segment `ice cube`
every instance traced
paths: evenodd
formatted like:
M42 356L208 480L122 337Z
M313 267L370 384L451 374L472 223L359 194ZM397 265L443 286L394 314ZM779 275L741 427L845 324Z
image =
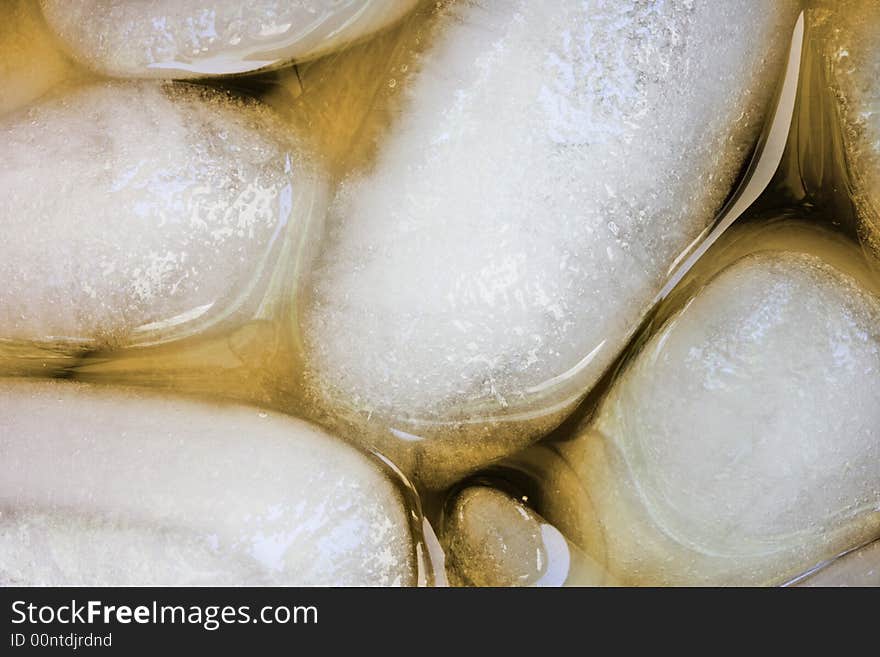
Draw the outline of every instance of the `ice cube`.
M243 73L316 57L368 36L398 20L415 5L416 0L258 0L243 4L235 0L160 0L147 3L124 0L41 0L42 9L48 23L58 34L73 56L86 65L103 74L122 77L174 78L180 79Z
M63 79L76 75L73 66L62 53L52 34L47 28L37 5L31 0L4 0L0 5L0 114L19 108L42 95Z
M262 300L285 240L285 252L296 253L314 207L323 213L321 176L306 149L293 140L265 106L210 89L182 83L137 82L103 82L62 90L23 111L0 119L0 199L0 225L6 237L0 245L0 338L27 343L69 343L94 348L161 342L251 317Z
M708 226L728 193L762 126L795 18L796 2L740 0L655 3L601 0L537 2L443 4L425 38L433 41L423 56L410 62L404 106L372 166L345 179L331 210L324 250L303 309L303 336L315 397L330 414L358 427L358 431L429 485L446 483L462 472L511 452L552 427L610 364L652 302L675 258Z
M407 585L417 582L416 526L411 526L404 490L379 461L302 421L251 407L215 404L153 395L135 389L95 387L67 382L31 382L6 379L0 387L0 582L23 585L215 584L242 585Z
M756 252L736 260L712 278L644 344L612 386L593 419L575 440L557 446L564 460L545 481L548 490L567 490L563 481L573 472L583 490L576 504L574 494L544 496L551 502L540 512L626 584L727 585L784 583L824 560L880 535L880 300L877 286L856 247L814 235L811 250L768 250L759 240Z
M497 489L484 486L471 486L458 493L453 500L443 534L446 552L446 564L454 584L465 586L560 586L564 584L591 585L609 583L607 575L598 565L565 539L560 532L519 500Z
M847 166L854 185L854 198L862 223L861 230L867 243L880 253L880 4L873 0L816 0L811 13L812 31L823 62L842 123L842 132Z

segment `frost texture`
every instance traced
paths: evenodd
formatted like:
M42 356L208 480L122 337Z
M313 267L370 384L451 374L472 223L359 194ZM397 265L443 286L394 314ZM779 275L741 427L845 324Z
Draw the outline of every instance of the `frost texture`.
M0 224L6 237L0 244L0 337L24 341L75 341L98 347L159 340L248 310L277 242L288 222L297 227L308 218L293 215L297 202L317 190L318 183L304 154L287 139L266 108L197 86L149 83L102 83L66 90L0 122L0 199Z
M399 19L415 5L416 0L256 0L246 3L235 0L160 0L149 2L131 2L127 0L40 0L45 17L78 60L101 73L123 77L186 78L242 73L292 61L315 57L367 36Z
M507 432L508 450L532 438L535 417L586 392L624 344L659 289L673 260L711 222L755 141L766 112L794 16L795 2L728 0L722 2L565 1L557 3L516 2L458 3L440 13L434 46L418 61L405 108L371 171L345 180L332 208L324 254L317 267L302 326L317 395L333 408L347 408L364 418L439 422L523 413L530 419ZM458 455L455 467L465 468L469 457Z
M348 445L298 420L241 406L220 406L151 395L134 390L94 388L70 382L0 382L0 580L3 584L42 585L403 585L415 583L415 552L401 492L376 463Z
M71 65L61 51L53 36L47 28L36 4L31 0L3 0L0 4L0 114L19 108L39 97L64 78L74 75Z
M856 182L856 203L860 212L866 239L876 250L880 250L880 4L872 0L835 0L834 4L823 0L813 14L816 31L823 46L832 86L838 100L847 151L847 163Z
M718 275L650 340L615 383L597 417L576 446L563 447L593 501L611 569L631 582L677 584L763 584L790 577L880 532L880 301L852 278L809 254L769 252L744 258Z

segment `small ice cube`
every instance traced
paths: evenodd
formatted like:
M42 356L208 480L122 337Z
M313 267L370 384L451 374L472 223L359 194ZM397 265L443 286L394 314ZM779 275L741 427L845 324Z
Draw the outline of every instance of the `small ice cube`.
M31 382L8 379L0 382L0 578L2 585L410 585L418 580L415 540L402 490L378 461L303 421L249 407L214 404L153 395L134 389L90 386L68 382Z
M285 237L295 241L303 233L313 207L322 212L322 180L306 151L293 141L268 108L207 88L181 83L137 82L102 82L61 90L25 110L0 118L0 199L0 223L5 237L0 243L0 338L28 343L74 343L96 348L159 342L251 316L265 289Z
M131 2L127 0L40 0L48 25L55 30L74 58L102 74L121 77L174 78L180 79L244 73L282 64L316 57L368 36L398 20L415 5L416 0L252 0L244 4L238 0L155 0L151 2Z
M452 583L463 586L530 586L595 585L612 583L600 566L565 539L560 532L519 500L499 490L484 486L471 486L458 493L452 501L442 536L445 545L447 569Z
M814 38L825 64L833 97L837 100L838 113L842 121L842 134L846 150L846 162L853 184L855 202L859 212L863 237L880 254L880 4L874 0L817 0L811 12Z
M445 483L471 468L509 453L551 428L592 385L618 353L651 304L675 258L711 223L762 128L799 3L775 0L665 3L601 0L540 3L520 0L502 3L456 3L441 9L424 37L432 43L408 65L408 79L397 87L406 99L373 165L343 181L331 210L325 247L304 302L302 330L314 395L333 415L353 422L360 434L430 485ZM422 441L397 441L398 432L425 437Z

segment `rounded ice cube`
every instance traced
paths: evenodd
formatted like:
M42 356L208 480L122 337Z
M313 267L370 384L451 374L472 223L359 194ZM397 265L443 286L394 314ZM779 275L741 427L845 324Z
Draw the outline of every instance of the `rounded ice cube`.
M432 44L407 64L403 104L373 164L345 179L332 206L324 249L304 303L302 331L314 398L329 416L340 418L428 485L443 485L468 470L514 451L553 427L611 363L654 300L676 258L709 226L731 188L764 123L799 3L739 0L658 3L600 0L539 3L519 1L504 3L443 3L425 37Z
M323 180L310 155L260 103L194 84L148 82L103 82L63 89L27 109L0 119L0 199L0 225L6 237L0 244L0 338L26 343L71 344L93 349L162 342L250 318L261 302L281 252L296 253L315 207L322 213Z
M412 585L419 580L418 531L405 489L380 461L300 420L250 407L159 396L135 389L91 386L68 382L33 382L0 380L0 582L21 585Z
M626 584L725 585L784 583L822 561L880 535L880 302L877 283L854 246L816 234L811 241L789 234L809 250L763 248L724 267L662 324L625 366L591 420L574 439L557 445L563 460L547 471L546 490L566 490L575 477L582 490L578 503L549 494L540 512Z

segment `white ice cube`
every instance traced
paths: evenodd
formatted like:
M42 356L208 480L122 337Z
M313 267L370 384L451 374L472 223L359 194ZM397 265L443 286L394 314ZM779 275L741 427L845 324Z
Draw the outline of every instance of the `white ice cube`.
M407 585L417 582L416 539L402 490L385 466L343 442L299 420L249 407L213 404L152 395L138 390L94 387L67 382L31 382L8 379L0 382L0 583L30 585L193 585Z
M593 384L623 346L659 290L673 261L713 220L762 127L794 20L797 2L738 0L656 3L602 0L539 3L520 1L502 3L461 2L441 9L435 25L423 32L434 44L408 65L406 101L372 168L345 179L332 208L325 247L303 314L303 334L315 395L335 414L377 429L372 440L424 479L444 479L509 452L545 431ZM487 429L495 420L509 422L503 429ZM399 435L428 439L396 441Z
M289 62L313 58L368 36L398 20L416 4L415 0L255 0L245 3L235 0L161 0L149 2L132 2L125 0L41 0L44 16L75 58L100 73L119 77L188 78L245 73Z
M560 487L566 472L573 472L583 489L580 503L548 496L552 508L541 511L624 582L642 584L763 584L784 582L828 558L880 534L880 296L866 269L852 268L862 257L853 246L826 247L834 259L824 260L824 241L813 252L768 250L743 257L721 271L654 334L615 381L595 417L577 439L558 446L567 464L545 483L550 491Z
M273 117L268 108L211 89L180 83L106 83L64 89L27 109L0 119L0 199L0 226L5 237L0 244L0 338L33 343L69 342L98 348L163 341L250 316L260 302L285 238L293 241L285 247L293 254L314 206L323 211L321 179L306 152Z
M3 0L0 4L0 115L27 104L45 93L62 80L75 75L74 68L61 51L53 35L47 28L37 5L31 0Z

